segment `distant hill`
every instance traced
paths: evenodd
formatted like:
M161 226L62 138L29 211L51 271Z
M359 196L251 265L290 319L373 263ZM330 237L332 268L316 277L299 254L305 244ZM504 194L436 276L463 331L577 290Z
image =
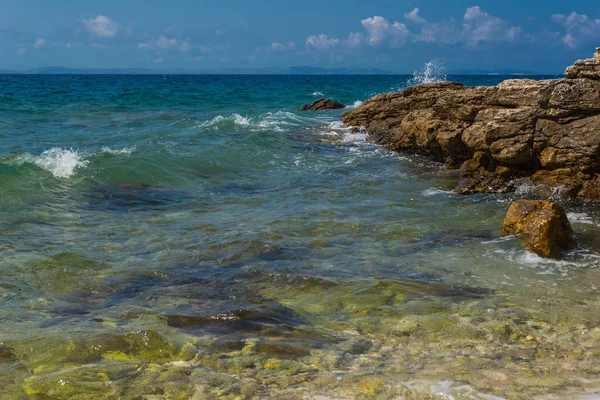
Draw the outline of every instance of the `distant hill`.
M234 68L207 70L163 69L121 68L88 68L46 67L37 68L23 71L5 70L0 70L0 74L60 74L64 75L85 74L112 74L137 75L141 74L145 75L154 74L160 75L167 74L215 74L268 75L270 74L279 75L386 75L392 74L391 72L375 68L355 68L351 67L333 68L325 68L305 66L294 66L285 68Z

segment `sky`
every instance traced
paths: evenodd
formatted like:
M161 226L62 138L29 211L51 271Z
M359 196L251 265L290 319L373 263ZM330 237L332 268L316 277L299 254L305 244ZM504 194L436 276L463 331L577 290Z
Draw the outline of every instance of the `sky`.
M170 0L0 0L0 69L22 70L50 66L81 68L133 68L206 70L301 66L378 68L399 73L412 73L434 58L443 62L449 71L467 69L533 71L544 73L560 73L577 59L591 57L595 48L600 46L600 0L472 0L466 1L382 0L294 0Z

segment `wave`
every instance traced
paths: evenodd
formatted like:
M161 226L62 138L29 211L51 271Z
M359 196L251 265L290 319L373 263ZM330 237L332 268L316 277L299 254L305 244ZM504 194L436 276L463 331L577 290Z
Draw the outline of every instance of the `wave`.
M124 155L129 155L135 151L137 147L126 147L118 149L112 149L108 147L102 147L98 154L89 153L71 148L67 149L63 148L55 147L44 151L38 156L27 153L22 153L0 159L0 164L5 164L19 167L27 164L34 165L44 170L50 172L55 178L67 179L72 177L81 169L89 166L92 158L96 155L101 154Z
M445 65L439 60L431 60L425 64L423 71L415 71L412 78L408 80L407 85L410 86L438 82L446 82L447 78Z
M129 155L131 154L137 149L136 146L132 146L134 147L126 147L119 149L112 149L108 147L102 147L101 152L110 154L115 155Z
M88 163L85 154L73 149L64 149L56 147L43 152L38 156L34 156L28 153L24 153L12 158L8 164L22 165L26 163L31 163L49 172L54 176L58 178L70 178L75 174L77 169L85 167Z
M250 125L250 120L246 117L241 116L240 114L235 113L226 117L219 115L215 117L208 121L203 122L200 127L207 128L220 128L229 126L234 125L239 125L246 126Z
M316 97L324 96L324 93L319 91L315 91L317 92L314 92L310 95Z
M237 128L242 128L254 131L272 130L273 131L283 131L287 128L294 126L306 126L321 122L313 118L300 116L291 112L283 111L269 112L256 117L245 117L235 113L228 116L224 116L220 115L215 117L208 121L203 122L200 127L204 129L208 129L226 131Z

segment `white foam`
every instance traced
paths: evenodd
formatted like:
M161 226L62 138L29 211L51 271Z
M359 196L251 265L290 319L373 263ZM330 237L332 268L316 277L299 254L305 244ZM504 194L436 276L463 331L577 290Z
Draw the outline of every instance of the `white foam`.
M349 108L354 109L360 107L363 103L363 101L357 100L353 103L353 104L345 108Z
M408 86L438 82L443 82L447 81L447 77L445 71L445 65L441 61L437 60L433 60L426 63L422 71L415 71L412 78L407 82Z
M570 270L580 268L589 265L597 265L600 259L600 255L596 253L591 253L584 250L580 251L576 251L578 260L574 261L563 259L543 258L532 252L527 250L503 250L499 249L492 252L507 259L512 263L525 268L532 268L538 270L540 275L549 274L553 274L567 276Z
M50 172L56 177L63 178L69 178L75 174L76 169L86 166L88 162L85 158L84 155L75 150L71 149L51 148L50 150L46 150L39 157L33 157L29 155L25 157L24 161L29 161Z
M314 92L310 95L315 97L324 96L324 93L319 91L315 91L317 92Z
M226 117L219 115L208 121L206 121L200 125L203 127L216 127L223 124L230 123L238 125L246 126L250 125L250 119L239 114L234 113Z
M132 147L126 147L119 149L112 149L108 147L102 147L101 152L116 155L129 155L135 151L136 147L134 146Z
M589 214L585 213L580 213L570 212L572 213L567 213L567 217L571 223L576 223L589 224L593 225L600 226L600 224L595 222L594 221Z
M440 195L451 195L455 193L451 190L445 190L434 188L430 188L422 192L423 196L430 197Z

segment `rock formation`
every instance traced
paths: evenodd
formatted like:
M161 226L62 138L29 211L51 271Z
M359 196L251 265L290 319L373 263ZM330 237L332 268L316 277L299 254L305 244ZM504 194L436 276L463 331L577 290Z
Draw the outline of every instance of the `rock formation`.
M298 111L314 111L334 109L341 109L346 106L334 100L330 99L320 98L312 103L303 105Z
M575 245L572 235L572 230L564 210L556 203L545 200L519 200L512 203L506 215L502 229L502 236L521 234L524 247L543 257L556 257L565 251L572 249Z
M378 95L366 101L359 107L344 114L344 123L349 126L363 126L369 133L369 140L393 150L417 152L446 163L450 168L461 168L461 178L456 191L463 194L487 192L508 192L514 189L513 182L517 178L530 177L533 182L561 188L565 194L585 201L600 200L600 49L593 58L579 61L565 71L566 78L540 81L525 79L507 80L494 87L466 87L459 83L445 82L420 85L406 88L402 91Z

